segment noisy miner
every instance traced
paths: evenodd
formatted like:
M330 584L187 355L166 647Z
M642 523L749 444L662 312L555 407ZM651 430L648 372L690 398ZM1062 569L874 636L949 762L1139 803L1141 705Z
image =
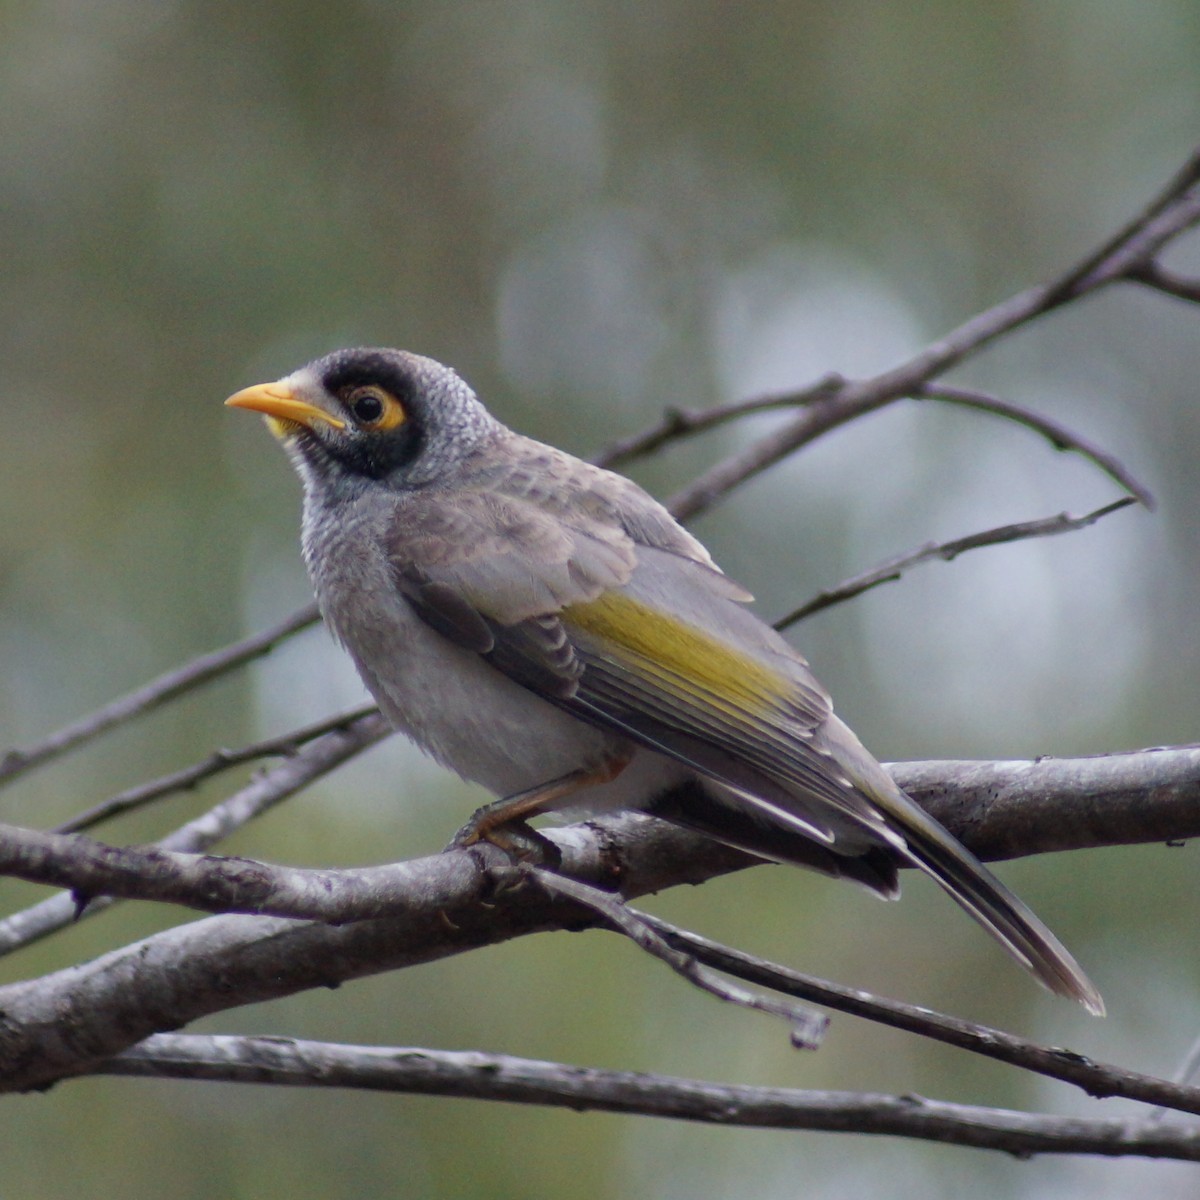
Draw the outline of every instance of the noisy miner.
M428 358L392 349L360 348L332 352L278 381L238 391L226 404L263 413L304 481L303 550L321 611L388 719L435 759L505 799L481 809L457 839L505 841L505 830L540 812L567 807L642 809L761 856L851 879L888 898L898 896L897 866L923 869L1045 986L1101 1015L1103 1000L1069 953L1039 919L956 840L907 796L839 718L803 657L745 605L752 597L717 568L704 546L634 482L513 432L494 418L455 371Z

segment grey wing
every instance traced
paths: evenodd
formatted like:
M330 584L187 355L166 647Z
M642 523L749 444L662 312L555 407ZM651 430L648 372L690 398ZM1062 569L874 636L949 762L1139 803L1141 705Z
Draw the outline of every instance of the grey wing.
M907 861L925 870L1051 990L1078 999L1094 1012L1104 1011L1098 992L1048 929L983 866L906 796L831 711L828 698L803 661L776 633L736 603L746 596L651 508L631 514L604 479L570 515L550 513L516 486L495 493L477 492L412 503L391 530L391 558L396 584L422 618L445 635L479 653L505 674L565 710L676 759L726 786L741 808L733 814L734 843L837 873L840 855L857 859L846 873L885 894L895 894L894 860ZM778 831L784 844L809 836L818 843L815 855L780 853ZM720 821L706 827L720 837Z
M776 633L740 605L745 592L717 570L701 547L635 485L554 454L547 462L572 468L575 492L560 479L550 490L559 502L548 506L542 493L548 463L538 462L527 483L520 473L485 480L489 490L457 489L453 494L421 493L404 498L389 529L389 552L396 584L419 615L443 635L480 654L501 672L573 714L669 756L732 788L764 824L777 825L852 853L895 841L869 801L859 794L815 733L830 716L829 699L801 659ZM618 602L652 614L669 630L675 621L699 631L718 631L701 650L725 655L733 671L758 677L763 686L736 704L692 678L687 665L672 658L669 634L657 654L653 644L632 647L595 624L596 607Z
M565 605L595 597L608 587L618 586L631 576L636 558L631 540L616 530L571 530L531 504L490 492L461 490L455 493L415 493L400 500L391 514L386 535L386 548L394 577L406 596L431 584L439 585L445 595L454 592L462 601L506 625L560 610Z
M829 698L804 661L772 628L710 585L705 567L644 546L631 582L600 602L569 607L560 615L578 659L584 666L574 700L599 723L619 723L628 736L690 765L733 790L763 824L801 832L851 855L879 845L902 846L874 805L835 758L822 733L832 716ZM638 622L661 622L662 636L636 637ZM603 620L605 608L636 627L629 637L617 621ZM691 631L682 644L672 644L679 628Z
M531 507L572 533L657 549L708 568L715 578L709 581L713 588L730 598L748 603L753 595L721 573L702 543L681 526L664 506L630 479L582 461L545 444L508 432L501 455L492 455L492 461L473 480L473 487Z
M385 532L385 546L397 585L418 611L446 636L481 653L491 649L493 638L481 617L513 631L517 642L531 641L532 653L543 638L537 631L515 632L522 621L542 622L572 604L588 602L631 581L641 547L655 548L698 567L701 587L741 603L753 599L745 589L721 573L702 544L676 522L667 510L630 480L581 461L554 448L506 431L503 451L473 473L468 484L396 496Z
M528 688L553 699L572 695L583 669L557 616L568 605L587 602L628 581L636 566L634 542L617 522L578 512L570 525L552 512L518 479L505 492L491 473L470 488L458 487L451 492L434 489L397 497L387 520L384 543L394 584L419 616L445 637L481 655Z

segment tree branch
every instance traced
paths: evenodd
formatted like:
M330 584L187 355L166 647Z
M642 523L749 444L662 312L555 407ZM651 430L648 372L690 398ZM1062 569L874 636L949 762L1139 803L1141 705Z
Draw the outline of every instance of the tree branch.
M899 764L891 769L898 783L976 854L985 859L1018 857L1047 851L1158 841L1200 835L1200 748L1176 748L1084 759L1042 759L1031 762ZM83 835L47 833L0 824L0 874L71 889L87 897L105 895L181 904L208 912L233 912L338 922L371 919L402 909L443 856L352 870L320 870L275 866L246 859L201 857L160 846L111 846ZM609 836L630 839L606 848L630 856L648 827L589 821L581 830L604 828ZM598 844L587 851L584 878L604 880L607 874ZM749 855L709 860L723 871L755 862ZM678 853L701 846L706 839L687 836ZM374 732L380 717L359 718Z
M1099 286L1121 279L1135 279L1138 271L1164 248L1166 244L1200 220L1200 194L1195 190L1200 179L1200 149L1196 149L1189 157L1158 195L1105 242L1051 286L1048 302L1051 307L1061 305Z
M646 431L615 442L591 459L595 464L608 468L655 453L670 443L705 432L754 414L804 406L837 394L847 381L839 374L830 374L803 390L770 396L759 397L702 410L690 410L677 407L668 408L660 422Z
M1027 408L974 389L941 385L927 385L914 389L912 396L918 400L933 400L992 414L1025 426L1043 436L1057 451L1078 453L1090 461L1122 487L1151 512L1157 506L1153 495L1116 456L1064 425Z
M1184 1075L1176 1083L1102 1062L1063 1048L1042 1045L1001 1030L808 975L715 942L642 913L644 918L668 941L708 965L727 974L838 1011L939 1042L1078 1087L1094 1098L1120 1097L1156 1106L1157 1111L1173 1110L1200 1115L1200 1090Z
M251 783L196 818L156 842L158 850L185 853L204 852L312 782L391 734L392 730L382 716L372 713L356 718L307 744L301 751L256 777ZM39 940L80 919L97 914L111 904L113 892L92 900L81 914L77 900L72 894L57 895L0 921L0 957Z
M158 1035L95 1068L93 1073L158 1078L201 1079L312 1087L346 1087L411 1094L448 1096L654 1116L727 1126L894 1135L1000 1151L1024 1157L1044 1153L1134 1156L1200 1161L1200 1128L1162 1123L1088 1120L950 1103L920 1097L741 1086L639 1073L602 1070L502 1055L395 1047L346 1046L287 1038Z
M317 622L319 615L315 604L310 604L266 630L196 659L107 704L30 747L10 750L0 759L0 786L21 775L178 696L268 653L283 641Z
M1148 262L1130 273L1130 278L1134 281L1173 297L1194 303L1200 302L1200 280L1178 274L1155 262Z
M204 888L233 891L254 907L300 900L341 921L364 912L390 914L337 927L266 917L219 916L156 935L84 965L0 989L0 1090L22 1090L83 1072L149 1035L228 1008L415 964L552 928L579 928L596 923L594 913L547 897L543 889L518 886L521 873L489 846L345 874L278 870L234 860L225 876L225 860L191 860L202 892L190 901L205 906ZM1059 781L1080 844L1154 839L1161 816L1146 812L1162 804L1175 815L1169 836L1200 831L1200 748L1098 759L952 765L934 780L937 764L911 764L895 773L902 785L934 797L930 809L973 848L1013 852L1010 824L1021 828L1028 845L1064 849L1048 781ZM639 814L622 814L553 832L567 876L634 897L682 882L695 882L748 865L755 860ZM127 892L179 899L183 888L170 860L151 852L151 862L167 869L146 881L135 848L114 852L136 879L103 857L86 857L79 870L92 888L103 878ZM345 881L352 906L339 906L334 895ZM98 845L80 834L67 840Z
M1039 853L1117 845L1175 841L1200 836L1200 746L1186 746L1072 759L1046 757L1037 759L990 762L957 760L896 764L889 769L900 786L984 860L997 861Z
M193 789L200 783L232 767L267 757L294 757L304 745L327 733L347 728L360 719L377 712L376 705L368 705L298 729L282 736L261 740L233 750L221 748L199 762L119 793L56 825L51 832L60 833L82 832L113 818L136 810L152 802L176 793Z
M1064 304L1123 279L1135 280L1161 248L1200 221L1200 193L1196 192L1200 155L1194 155L1142 213L1057 279L1022 292L974 316L907 361L879 375L863 380L847 380L827 394L820 394L824 381L795 394L792 401L805 404L804 410L786 425L716 464L669 499L668 506L679 519L695 516L734 489L821 435L912 393L1007 333ZM773 406L785 406L787 397L779 397Z
M899 580L908 569L933 561L948 562L969 550L1077 531L1095 523L1104 517L1137 502L1134 496L1126 496L1081 516L1072 516L1065 512L1050 517L993 528L941 543L927 543L913 551L897 556L874 568L819 593L801 606L775 622L775 629L782 630L818 612L855 597L883 584Z
M628 937L635 945L667 965L691 984L725 1002L783 1018L791 1024L793 1045L805 1049L818 1049L828 1024L828 1018L803 1007L742 989L709 970L677 940L670 940L663 937L656 922L630 908L617 897L575 880L535 867L529 874L549 895L565 898L591 911L604 927Z

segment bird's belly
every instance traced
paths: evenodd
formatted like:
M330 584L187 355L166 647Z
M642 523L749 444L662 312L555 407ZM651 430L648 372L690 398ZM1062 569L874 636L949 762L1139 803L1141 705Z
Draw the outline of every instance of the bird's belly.
M626 740L570 716L505 677L475 653L459 647L427 626L399 596L364 616L360 610L350 624L338 621L336 605L331 614L333 631L352 656L362 678L390 721L442 764L499 795L508 795L556 778L581 767L595 766L627 752Z

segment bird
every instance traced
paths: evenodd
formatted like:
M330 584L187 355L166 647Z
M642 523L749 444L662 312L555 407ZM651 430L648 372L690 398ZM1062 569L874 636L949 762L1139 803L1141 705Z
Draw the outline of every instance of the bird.
M428 357L386 348L350 348L328 353L276 381L239 390L225 404L262 414L303 481L302 550L322 616L390 722L439 762L500 798L479 810L455 840L461 846L485 839L512 849L527 819L552 810L642 810L772 861L798 865L857 883L886 898L899 896L898 867L911 866L925 872L1045 987L1100 1016L1105 1009L1099 992L1055 935L967 849L902 791L832 708L828 693L796 649L748 606L753 596L719 569L704 546L636 482L511 430L494 417L457 372Z

